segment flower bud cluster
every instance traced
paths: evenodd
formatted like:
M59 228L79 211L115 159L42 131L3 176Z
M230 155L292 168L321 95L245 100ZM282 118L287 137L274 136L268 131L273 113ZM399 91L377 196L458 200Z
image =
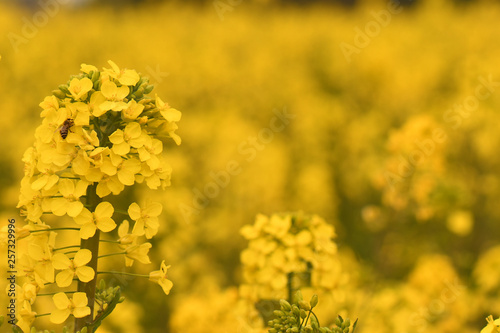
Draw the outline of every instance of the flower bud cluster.
M303 332L312 333L354 333L357 320L354 324L352 330L350 329L351 323L349 319L344 320L341 316L337 316L333 328L321 327L318 319L312 310L318 303L318 295L313 295L310 301L303 300L301 292L299 290L295 295L293 304L283 299L280 300L280 310L275 310L274 313L275 319L269 321L268 325L270 328L268 333L299 333Z

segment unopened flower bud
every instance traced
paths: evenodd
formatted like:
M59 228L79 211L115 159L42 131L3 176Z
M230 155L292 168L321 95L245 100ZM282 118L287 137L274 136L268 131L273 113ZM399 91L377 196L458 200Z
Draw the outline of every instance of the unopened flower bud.
M58 88L57 90L53 90L52 93L54 96L60 99L64 99L66 96L66 94L60 90Z
M291 306L286 300L282 299L280 301L280 305L282 309L286 311L290 311L291 310Z
M311 299L310 302L311 307L314 308L318 303L318 295L316 294L314 294Z
M311 309L311 304L308 302L304 300L302 300L298 302L300 308L306 310L306 311L310 311Z

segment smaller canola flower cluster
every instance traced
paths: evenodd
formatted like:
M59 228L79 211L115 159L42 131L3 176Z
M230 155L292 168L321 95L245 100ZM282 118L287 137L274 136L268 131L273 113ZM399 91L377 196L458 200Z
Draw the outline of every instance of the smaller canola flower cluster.
M248 247L241 254L245 284L241 286L242 295L254 300L274 298L275 299L286 298L290 287L294 289L301 286L290 286L290 279L294 276L306 275L312 287L324 290L332 290L337 286L341 275L341 268L337 253L337 248L333 240L335 236L334 228L317 215L309 216L300 212L292 213L273 214L269 217L261 214L257 216L254 224L245 226L241 229L241 233L249 242Z

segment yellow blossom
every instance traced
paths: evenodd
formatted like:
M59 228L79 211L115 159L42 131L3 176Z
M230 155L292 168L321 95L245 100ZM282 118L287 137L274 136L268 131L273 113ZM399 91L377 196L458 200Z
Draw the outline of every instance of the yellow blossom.
M116 225L112 218L111 218L114 212L113 206L108 202L102 202L97 205L95 212L90 212L87 208L83 208L82 212L77 216L74 219L77 224L81 225L80 234L81 239L87 239L93 236L98 229L104 232L108 232L114 229Z
M33 323L36 317L36 312L32 311L31 306L31 304L27 302L24 302L21 308L18 313L17 317L18 321L15 325L19 326L24 333L30 333L31 331L31 326Z
M98 70L95 66L82 63L81 66L80 70L84 73L85 73L89 74L91 71L98 72Z
M480 333L496 333L500 332L500 318L495 320L493 320L493 316L491 315L486 318L488 324L487 325L487 326L482 329Z
M103 110L100 106L101 105L106 101L106 97L99 91L92 93L89 104L89 109L91 113L94 117L99 117L106 113L107 110Z
M129 69L120 70L120 69L113 61L109 60L108 63L112 68L111 70L109 69L104 68L104 71L110 76L116 79L120 82L120 84L128 86L134 86L140 79L139 75L138 74L135 70L127 70Z
M156 95L156 105L157 107L164 119L170 122L175 122L180 121L181 117L181 112L177 110L172 108L167 104L165 103Z
M159 224L158 217L162 211L162 206L159 202L155 202L148 204L142 208L136 203L132 203L129 207L128 212L129 215L135 222L136 220L132 233L140 236L145 234L148 239L152 238L158 232Z
M29 256L37 262L34 267L34 271L45 281L50 282L54 282L54 269L52 263L52 252L49 248L48 244L45 244L43 247L35 243L29 243L28 250Z
M126 253L125 256L126 262L126 266L128 267L132 266L133 263L135 259L136 260L144 264L146 264L150 263L150 260L148 256L149 249L152 247L151 243L142 243L144 244L130 246L125 249Z
M64 254L58 253L53 256L52 261L54 268L62 271L57 274L56 278L56 282L59 287L68 287L72 282L74 277L77 276L80 281L85 282L89 282L94 278L95 274L94 270L92 268L84 265L90 262L92 255L91 251L87 249L81 249L75 254L74 259L70 259Z
M83 203L79 200L82 195L84 195L89 184L85 181L77 181L75 186L75 181L68 179L61 179L58 184L58 188L59 192L62 196L62 198L56 198L52 199L50 207L55 216L62 216L66 214L72 217L74 217L80 214L83 208Z
M68 89L75 100L85 99L86 98L86 94L92 89L93 85L92 81L88 78L84 78L80 79L76 78L73 78L70 82L69 88Z
M171 281L167 279L167 270L172 266L168 265L169 266L165 265L165 261L162 261L161 265L160 270L151 272L149 275L149 280L159 284L162 288L166 295L168 295L173 285Z
M109 140L113 143L112 149L115 154L121 155L125 155L129 153L131 147L138 148L143 146L145 141L141 128L139 124L135 122L132 122L127 125L123 131L119 129L109 136Z
M131 245L135 245L138 237L139 236L128 232L129 230L129 221L125 220L120 224L120 225L118 229L118 235L119 237L118 241L120 244L119 246L124 249L129 246Z
M122 118L127 121L131 120L135 120L141 114L144 109L144 105L138 103L134 100L132 100L127 103L127 107L126 108L122 110Z
M23 305L25 301L26 302L30 304L30 305L33 304L36 298L39 287L36 284L32 283L24 283L22 287L16 285L17 299L18 304Z
M61 292L54 295L53 298L54 303L57 309L52 312L50 316L50 320L52 323L59 324L63 323L71 314L76 318L82 318L86 316L90 315L90 308L86 305L88 305L88 300L86 294L82 292L78 292L73 294L73 298L69 299L65 293Z
M120 111L126 108L127 104L123 100L130 92L129 88L126 86L117 87L115 83L111 81L107 81L102 83L101 91L103 95L106 99L106 101L100 104L99 107L102 111L106 111L111 110L116 111Z

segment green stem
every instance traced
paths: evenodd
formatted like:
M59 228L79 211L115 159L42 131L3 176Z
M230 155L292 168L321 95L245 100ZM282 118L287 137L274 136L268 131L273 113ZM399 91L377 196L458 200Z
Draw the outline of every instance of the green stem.
M97 257L100 259L106 257L117 255L127 254L127 252L121 252L119 253L114 253L103 255Z
M302 332L302 329L304 323L304 327L306 326L309 319L310 315L312 312L312 310L310 310L306 319L305 318L305 322L304 320L299 327L299 333Z
M293 276L294 272L291 272L287 274L287 283L288 297L288 301L291 305L293 302L293 288L292 284Z
M321 327L320 323L318 318L314 312L313 313L311 309L311 312L314 316L316 319L318 323L318 326Z
M115 208L114 212L117 213L121 214L126 215L128 216L128 212L121 210L116 210Z
M100 242L111 243L120 244L120 243L119 241L109 240L100 240Z
M96 275L101 274L112 274L125 275L139 277L149 278L149 275L139 274L125 272L107 271L100 271L96 273Z
M97 279L97 275L90 281L85 283L80 281L78 283L78 292L85 292L88 300L88 305L90 309L90 314L84 318L75 318L75 332L80 331L84 327L92 324L94 317L94 309L96 289ZM80 245L81 249L89 249L92 253L92 258L87 266L92 268L95 271L97 271L100 235L100 231L98 228L94 235L88 239L82 239ZM94 183L87 188L87 203L90 207L93 212L97 206L102 200L96 193L97 183Z
M55 292L53 293L47 293L41 294L37 294L37 297L46 296L52 296L60 292ZM78 291L67 291L63 293L65 293L66 294L75 293Z
M34 230L32 232L30 229L30 233L42 232L46 232L58 230L80 230L80 228L50 228L46 229Z
M65 249L78 247L79 249L80 245L71 245L73 246L69 246L58 248L53 249L53 251L56 251Z
M35 318L37 318L49 315L52 313L46 313L44 314L39 314L35 315Z

